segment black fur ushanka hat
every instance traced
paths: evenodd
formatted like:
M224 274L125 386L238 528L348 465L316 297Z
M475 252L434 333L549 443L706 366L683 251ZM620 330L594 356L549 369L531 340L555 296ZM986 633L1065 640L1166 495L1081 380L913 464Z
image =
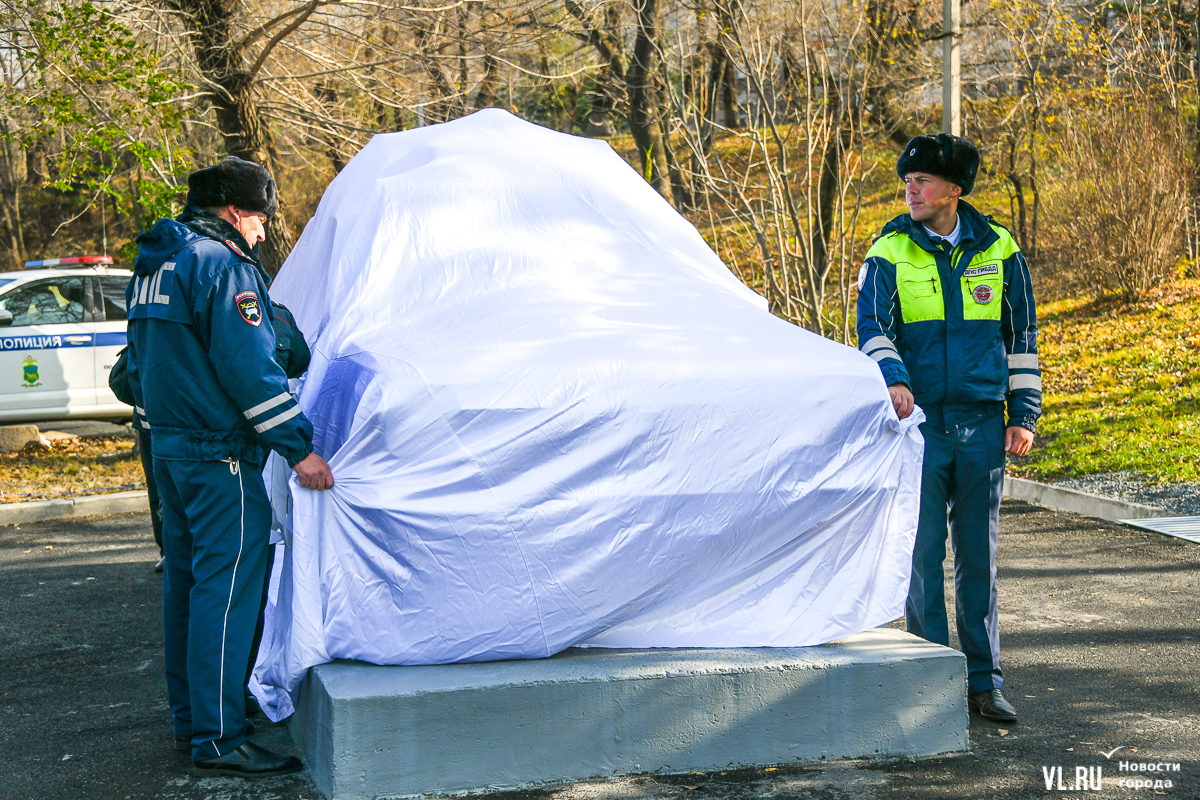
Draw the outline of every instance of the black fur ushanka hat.
M269 218L277 212L276 186L274 181L261 165L231 156L215 165L194 171L188 175L188 189L187 202L205 208L232 205L240 209L264 213Z
M901 179L911 172L922 172L941 177L961 187L963 197L972 191L980 163L980 154L971 141L944 133L934 135L930 134L915 137L906 145L897 162L896 171Z

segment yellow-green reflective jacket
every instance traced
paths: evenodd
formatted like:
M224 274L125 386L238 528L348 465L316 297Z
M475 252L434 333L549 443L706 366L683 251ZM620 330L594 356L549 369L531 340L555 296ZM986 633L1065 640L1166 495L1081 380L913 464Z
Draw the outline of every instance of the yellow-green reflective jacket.
M963 235L952 250L947 241L939 248L925 229L905 214L891 220L871 247L858 277L857 330L860 350L878 362L887 385L907 384L932 424L950 431L1002 411L1007 402L1008 424L1035 430L1041 407L1041 385L1036 346L1037 331L1035 303L1027 264L1010 232L963 201L957 206Z

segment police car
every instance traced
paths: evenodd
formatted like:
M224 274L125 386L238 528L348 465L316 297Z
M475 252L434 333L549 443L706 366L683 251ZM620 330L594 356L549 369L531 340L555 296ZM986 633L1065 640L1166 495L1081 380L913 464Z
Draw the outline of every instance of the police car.
M133 409L117 400L108 387L108 375L126 341L125 290L132 273L111 267L112 258L103 255L26 262L24 271L0 273L0 423L69 418L130 418Z

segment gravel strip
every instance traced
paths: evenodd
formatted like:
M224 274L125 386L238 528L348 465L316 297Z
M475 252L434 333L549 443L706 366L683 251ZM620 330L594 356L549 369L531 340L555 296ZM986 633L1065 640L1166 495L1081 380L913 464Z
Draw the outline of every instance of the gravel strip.
M1131 472L1113 472L1055 481L1052 485L1086 492L1113 499L1144 504L1175 512L1184 516L1200 516L1200 483L1154 484L1149 482L1143 473Z

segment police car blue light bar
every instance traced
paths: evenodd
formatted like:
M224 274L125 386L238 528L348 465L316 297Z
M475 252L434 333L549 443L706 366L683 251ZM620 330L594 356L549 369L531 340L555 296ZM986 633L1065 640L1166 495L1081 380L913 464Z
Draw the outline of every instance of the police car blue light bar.
M109 256L82 256L78 257L74 257L55 259L49 259L37 261L28 261L24 263L24 268L29 269L63 266L104 264L113 264L113 258Z

